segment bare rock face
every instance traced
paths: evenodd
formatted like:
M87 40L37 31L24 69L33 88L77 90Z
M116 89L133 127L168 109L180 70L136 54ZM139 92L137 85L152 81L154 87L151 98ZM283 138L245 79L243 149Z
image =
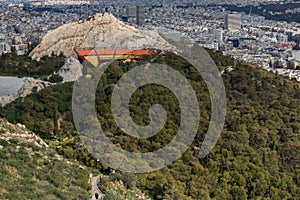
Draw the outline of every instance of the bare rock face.
M54 84L55 83L46 82L39 80L34 79L32 78L28 78L17 92L9 94L5 96L0 97L0 106L3 107L7 104L14 101L18 98L21 97L25 97L30 94L34 92L38 92L43 89Z
M78 80L79 77L83 75L82 74L83 67L79 61L73 57L71 57L67 59L65 63L61 68L58 73L59 75L63 77L65 83L66 82L70 82Z
M88 19L77 22L69 23L47 33L40 44L29 54L34 59L38 59L45 55L51 55L52 52L58 55L61 51L66 57L75 56L75 49L80 48L100 48L107 47L112 48L133 49L154 48L164 50L175 50L175 47L171 45L161 37L158 33L150 31L141 31L120 21L112 15L107 13L103 14L98 14Z

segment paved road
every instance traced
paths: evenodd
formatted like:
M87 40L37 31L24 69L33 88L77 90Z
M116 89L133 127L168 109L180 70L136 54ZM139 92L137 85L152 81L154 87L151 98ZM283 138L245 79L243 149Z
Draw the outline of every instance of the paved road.
M24 83L24 79L15 77L6 77L0 76L0 97L3 96L5 96L9 94L17 92L21 87Z
M93 194L97 193L99 196L98 195L98 200L100 200L104 199L105 194L99 189L97 185L101 178L99 175L98 177L94 177L92 180L92 192Z

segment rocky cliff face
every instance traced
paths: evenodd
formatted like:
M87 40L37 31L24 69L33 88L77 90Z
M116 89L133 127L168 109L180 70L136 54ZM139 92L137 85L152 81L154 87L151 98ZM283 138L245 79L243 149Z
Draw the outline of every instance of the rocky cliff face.
M110 14L104 13L106 14L98 14L88 19L77 22L69 23L47 33L40 44L29 54L34 59L38 59L44 55L49 55L53 52L58 55L61 51L67 57L75 55L74 50L78 48L101 48L105 47L110 48L135 49L154 48L165 50L175 50L175 47L166 42L158 33L150 31L142 31L125 24Z
M66 82L70 82L78 80L78 79L82 74L83 67L79 61L73 57L71 57L67 59L65 63L61 68L58 73L59 75L63 77L65 83Z
M2 107L9 103L14 101L15 100L20 97L25 97L33 92L38 92L48 86L53 85L53 83L43 81L30 78L25 81L23 85L17 92L4 96L0 97L0 106L2 106Z

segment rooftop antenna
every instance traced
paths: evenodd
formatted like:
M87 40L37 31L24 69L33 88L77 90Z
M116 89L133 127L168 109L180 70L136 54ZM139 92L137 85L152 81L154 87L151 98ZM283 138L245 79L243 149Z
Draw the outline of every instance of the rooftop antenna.
M249 17L251 15L252 11L252 5L250 8Z
M250 11L248 15L249 19L249 22L253 21L251 19L252 7L251 5L250 10Z
M87 4L86 7L87 17L89 17L89 4Z

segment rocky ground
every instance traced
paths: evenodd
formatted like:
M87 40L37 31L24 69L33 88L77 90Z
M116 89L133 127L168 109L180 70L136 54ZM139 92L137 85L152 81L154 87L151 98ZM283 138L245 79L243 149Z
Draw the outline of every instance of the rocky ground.
M0 139L2 139L8 141L12 139L17 139L23 142L29 142L39 147L48 148L48 145L39 137L35 134L26 129L25 125L20 124L16 124L16 125L10 123L3 119L0 119L0 130L1 134L0 135ZM0 145L0 149L4 147Z
M10 79L9 78L10 82L6 82L2 85L0 81L0 86L3 87L9 88L10 84L12 86L10 89L6 90L6 92L4 96L0 96L0 106L4 106L20 97L25 97L33 92L37 92L51 85L53 85L53 83L43 81L31 78L27 78L23 80L22 79L18 79L14 78L16 79ZM4 78L0 78L0 79L7 80L5 76ZM21 82L18 81L21 80Z
M24 83L24 79L22 79L15 77L0 77L0 97L3 96L5 96L9 94L17 92L21 87Z
M78 79L82 74L83 67L79 61L73 57L71 57L67 59L65 63L61 68L58 73L59 75L63 77L64 82L70 82L78 80Z

